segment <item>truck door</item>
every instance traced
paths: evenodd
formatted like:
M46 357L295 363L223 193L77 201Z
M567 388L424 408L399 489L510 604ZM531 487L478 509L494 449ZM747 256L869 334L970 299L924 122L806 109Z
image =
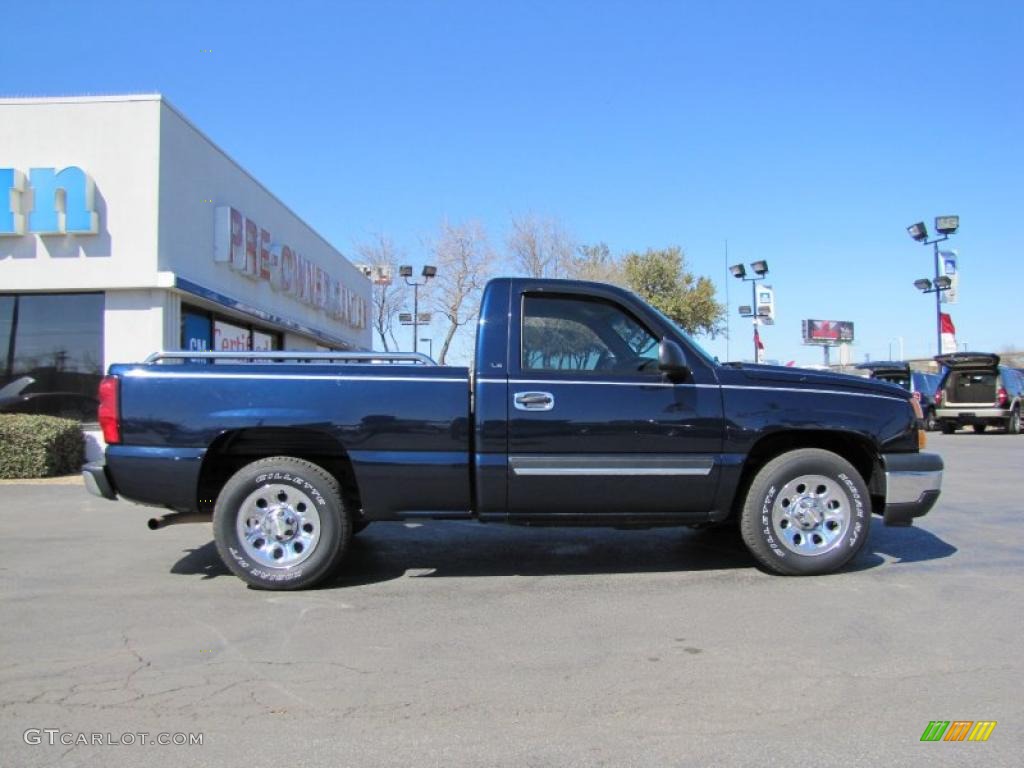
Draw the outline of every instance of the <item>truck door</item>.
M669 382L656 366L661 336L616 300L582 293L555 294L548 290L511 296L522 303L510 316L519 320L510 331L508 397L508 506L510 517L575 517L621 513L689 516L711 510L720 472L717 462L723 435L721 394L712 369L695 365L693 375L680 383Z

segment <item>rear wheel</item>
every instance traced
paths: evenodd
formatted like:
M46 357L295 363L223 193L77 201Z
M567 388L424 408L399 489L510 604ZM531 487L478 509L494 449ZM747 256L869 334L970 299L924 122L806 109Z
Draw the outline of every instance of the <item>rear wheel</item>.
M870 496L864 481L853 466L837 454L819 449L799 449L777 456L759 470L750 486L741 512L740 529L744 542L759 562L770 570L787 575L815 575L833 572L849 562L865 544L870 526Z
M934 408L928 408L924 415L924 427L926 431L936 431L938 428L938 422L936 418Z
M1021 421L1019 409L1014 409L1010 415L1007 426L1007 432L1010 434L1020 434L1021 430Z
M231 477L218 496L214 511L213 526L218 552L229 569L249 584L262 589L289 590L312 586L330 574L345 553L352 534L351 520L342 503L339 485L335 478L318 465L297 458L280 456L256 461L242 468Z
M978 434L985 433L987 426L986 424L973 424L972 427L974 432Z
M941 430L943 434L953 434L956 430L956 425L948 422L941 422Z

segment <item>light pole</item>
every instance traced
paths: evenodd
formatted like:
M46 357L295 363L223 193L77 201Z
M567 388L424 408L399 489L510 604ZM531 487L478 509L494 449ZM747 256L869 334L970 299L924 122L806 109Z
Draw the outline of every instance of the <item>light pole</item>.
M921 221L907 228L908 234L916 241L926 246L933 245L935 275L933 280L924 278L914 281L914 286L924 293L935 293L937 354L942 355L941 330L941 293L950 289L952 285L951 279L947 276L940 274L939 263L939 243L944 241L957 232L959 224L959 217L955 215L934 217L935 229L942 236L929 240L926 225Z
M422 282L411 280L412 272L412 265L401 265L399 271L401 277L405 280L406 284L414 287L414 309L412 321L413 329L413 351L415 354L418 350L418 327L419 323L418 302L418 291L420 286L425 286L430 279L436 276L437 270L435 266L425 265L422 270L421 274L423 278Z
M760 362L758 331L759 319L758 304L756 294L756 282L764 280L769 271L767 263L764 259L750 263L755 276L747 277L746 269L743 264L736 264L729 268L733 276L744 281L752 282L752 304L749 312L743 312L744 307L740 307L742 316L753 318L754 335L753 339L754 351L754 363Z

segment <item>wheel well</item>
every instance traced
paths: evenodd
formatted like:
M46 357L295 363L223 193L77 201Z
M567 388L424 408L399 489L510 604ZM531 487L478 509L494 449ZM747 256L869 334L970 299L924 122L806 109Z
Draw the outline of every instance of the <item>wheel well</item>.
M736 515L742 506L748 488L757 472L772 459L789 451L804 448L819 448L837 454L851 463L864 480L870 491L875 508L879 510L878 502L884 498L884 472L876 450L869 440L854 434L808 430L794 430L774 433L761 438L753 445L744 463L733 505L732 514Z
M358 486L349 456L340 442L325 431L305 428L248 428L228 431L216 438L205 454L199 476L197 506L200 511L212 511L219 492L230 477L244 466L259 459L274 456L290 456L312 462L324 468L338 481L345 506L355 515L360 514L362 506Z

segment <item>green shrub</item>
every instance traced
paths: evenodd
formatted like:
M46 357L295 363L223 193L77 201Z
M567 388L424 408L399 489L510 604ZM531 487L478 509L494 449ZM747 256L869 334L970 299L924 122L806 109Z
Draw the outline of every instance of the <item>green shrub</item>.
M38 478L79 472L84 461L84 439L80 425L77 421L47 416L9 414L0 416L0 479Z

